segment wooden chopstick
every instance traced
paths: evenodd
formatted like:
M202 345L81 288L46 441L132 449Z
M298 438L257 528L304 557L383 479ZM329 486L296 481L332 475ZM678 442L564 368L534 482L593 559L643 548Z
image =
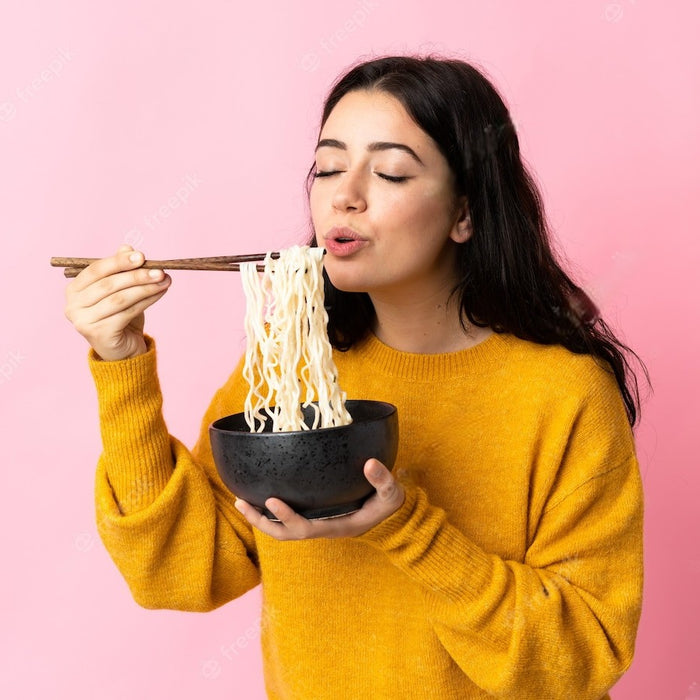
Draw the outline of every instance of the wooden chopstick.
M229 256L221 256L198 258L188 258L165 260L145 260L140 267L151 269L191 270L226 271L240 271L240 263L263 261L267 254L263 253ZM100 258L52 257L50 263L53 267L64 267L64 273L65 277L75 277L83 269ZM275 258L279 257L279 252L273 252L270 257ZM257 269L261 271L264 266L258 264Z

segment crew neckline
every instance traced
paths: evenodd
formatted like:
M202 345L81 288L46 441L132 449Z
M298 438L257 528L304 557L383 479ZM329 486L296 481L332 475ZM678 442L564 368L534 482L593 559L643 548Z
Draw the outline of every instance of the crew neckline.
M361 354L374 370L412 381L432 382L462 375L466 372L473 373L487 373L493 371L502 365L507 352L512 346L514 339L510 334L494 332L482 341L468 348L449 352L432 354L401 351L384 344L374 333L370 332L350 350Z

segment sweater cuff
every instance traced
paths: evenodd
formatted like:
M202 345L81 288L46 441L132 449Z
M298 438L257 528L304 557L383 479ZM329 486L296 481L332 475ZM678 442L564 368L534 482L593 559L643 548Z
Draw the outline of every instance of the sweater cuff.
M128 359L109 361L102 359L94 349L90 348L88 354L88 359L90 368L94 376L102 371L100 368L114 368L120 366L123 368L132 364L137 364L139 359L143 360L148 357L152 360L155 368L155 340L151 336L144 334L144 338L147 350L146 352Z
M405 487L405 501L394 514L357 538L384 552L394 564L421 585L454 601L477 600L493 575L495 559L449 523L444 509L430 505L424 491L417 486Z
M104 361L91 349L88 357L89 365L97 390L99 416L103 447L101 460L121 512L125 514L145 508L155 500L168 482L173 470L173 461L170 439L162 414L162 396L157 374L155 340L146 335L147 352L132 358L114 361Z

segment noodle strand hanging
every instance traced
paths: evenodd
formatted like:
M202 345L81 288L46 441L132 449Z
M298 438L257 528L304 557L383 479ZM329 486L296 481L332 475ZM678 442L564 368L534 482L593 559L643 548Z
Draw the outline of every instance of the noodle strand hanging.
M245 324L247 339L244 373L250 387L244 408L246 419L251 432L262 432L268 419L272 420L272 432L322 428L350 424L351 418L345 407L346 395L340 389L326 329L328 318L324 305L323 280L323 249L306 246L295 246L280 252L279 258L273 259L269 253L264 260L264 272L258 274L255 263L245 263L240 266L241 278L247 301ZM315 415L311 426L305 423L302 407L313 406Z

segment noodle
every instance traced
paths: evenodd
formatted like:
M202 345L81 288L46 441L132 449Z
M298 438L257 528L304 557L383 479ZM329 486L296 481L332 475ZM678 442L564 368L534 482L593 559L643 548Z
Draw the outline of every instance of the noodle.
M263 274L257 272L255 263L245 263L240 266L241 277L247 301L245 328L247 336L244 376L250 387L245 403L245 417L251 432L262 432L268 418L272 420L272 432L315 429L349 424L352 420L345 407L346 395L340 389L326 329L328 318L324 305L323 278L323 249L304 246L296 246L280 251L279 259L272 259L270 253L265 257ZM313 406L314 418L311 426L305 423L301 407Z

